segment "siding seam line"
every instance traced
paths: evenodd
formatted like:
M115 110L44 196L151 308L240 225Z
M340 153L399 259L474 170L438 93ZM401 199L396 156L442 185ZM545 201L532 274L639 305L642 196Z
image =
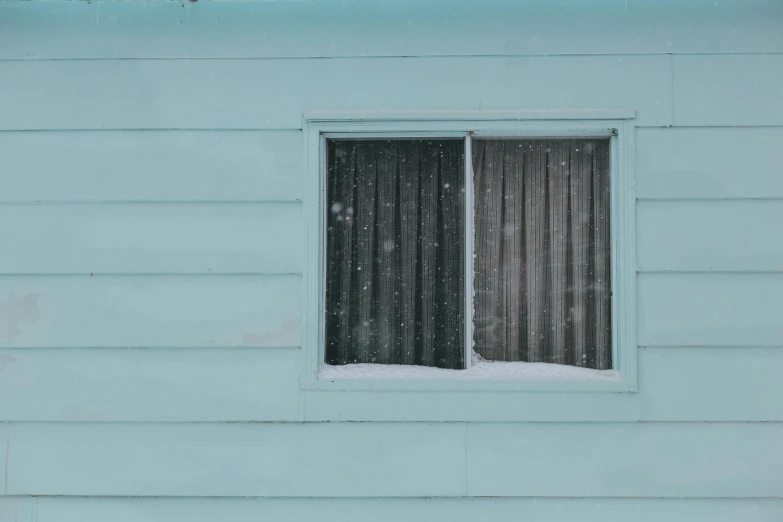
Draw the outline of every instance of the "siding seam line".
M4 469L3 496L8 496L8 485L9 465L10 457L9 459L10 449L10 422L4 422L3 425L4 429L5 439Z
M0 63L86 62L99 61L181 61L245 61L249 62L272 61L299 61L306 60L317 61L340 60L416 60L439 59L512 58L536 58L545 59L553 57L579 58L584 57L605 57L609 58L624 57L655 57L671 55L698 56L783 56L783 51L717 52L686 52L657 51L653 52L625 53L621 52L593 52L581 53L577 52L529 53L489 53L467 54L463 53L445 54L423 54L419 55L403 54L376 54L321 56L317 55L261 56L250 57L244 56L191 56L187 57L177 56L167 56L69 57L31 58L0 58Z
M69 277L73 278L78 277L94 278L105 277L170 277L174 278L203 277L226 277L230 278L243 277L279 277L283 278L298 277L302 275L302 271L278 272L274 271L260 272L226 272L222 271L208 272L202 271L180 272L102 272L98 271L92 272L79 272L73 271L71 272L0 272L0 277L17 277L21 276L32 277Z
M716 344L698 345L676 344L667 345L655 344L640 344L636 347L640 349L650 349L654 350L661 349L688 350L730 349L741 350L764 349L778 350L783 349L783 345L740 345L736 344L732 345L724 345Z
M780 275L783 271L780 269L751 269L744 268L732 270L720 270L698 269L693 270L675 269L642 269L636 271L637 275L646 274L671 275L683 274L694 275Z
M213 344L211 345L119 345L92 345L88 346L74 345L0 345L0 350L5 351L9 350L32 351L98 350L107 351L181 351L185 352L196 351L222 351L235 350L240 351L263 350L289 350L293 351L300 350L302 346L296 345L227 345Z
M60 422L47 420L13 419L6 421L9 425L38 425L43 426L57 424L76 426L104 427L109 426L136 426L140 427L161 426L225 426L244 425L248 426L275 425L355 424L427 425L438 424L442 425L455 424L466 424L464 420L393 420L386 419L376 420L349 420L335 419L302 421L293 417L287 420L181 420L177 421L165 420L106 420L94 419ZM517 420L475 420L468 423L487 425L489 424L505 426L516 425L593 425L597 426L616 425L632 426L639 425L668 425L672 426L696 424L701 425L776 425L783 426L783 418L762 420L755 419L747 420L688 420L665 417L656 418L650 417L643 418L635 413L626 420L586 420L577 418L573 420L562 418L554 420ZM474 496L467 494L459 494L455 497Z
M0 200L0 206L43 206L50 205L73 206L105 205L128 206L139 205L156 206L173 205L192 206L267 206L294 206L302 208L302 199L256 200L196 200L192 199L174 200L157 200L153 199L133 200L110 199L92 200L65 199L61 200L30 200Z
M468 423L464 421L464 442L463 446L464 454L464 467L465 471L464 476L464 485L463 496L468 498Z
M156 501L162 499L185 501L212 500L229 501L281 500L314 501L345 500L379 500L383 501L392 500L428 500L432 501L445 500L461 501L466 497L437 495L425 496L280 496L227 496L205 495L200 496L184 495L161 495L157 496L149 495L128 496L118 495L58 495L46 494L40 495L29 494L10 495L5 498L27 499L25 498L65 500L77 499L84 500L105 500ZM530 496L514 495L471 495L467 499L510 500L609 500L676 500L722 502L749 501L754 500L783 501L783 496L750 496L728 497L690 496L604 496L548 496L534 495Z
M674 66L673 59L675 54L671 53L669 54L670 68L670 80L671 102L671 127L676 126L675 115L675 87Z
M722 196L708 197L663 197L641 196L637 198L637 202L651 202L674 203L690 203L694 202L723 203L752 202L762 202L766 201L779 202L783 201L783 197L779 196L773 196L757 197L751 196L729 197Z
M302 132L302 127L287 126L271 127L116 127L96 128L92 127L74 128L58 127L34 128L12 127L0 126L0 135L4 133L94 132L158 132L162 131L179 132ZM658 124L647 123L634 125L640 129L664 129L668 128L687 129L776 129L783 128L783 123L746 124L742 123L732 124L718 124L712 123L700 125L690 124L686 125Z

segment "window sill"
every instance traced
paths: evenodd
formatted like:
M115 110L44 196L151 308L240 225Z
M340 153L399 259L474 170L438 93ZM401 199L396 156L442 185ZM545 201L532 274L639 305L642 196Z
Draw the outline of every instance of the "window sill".
M302 385L304 389L312 389L350 391L411 391L498 392L539 391L572 392L629 392L635 390L631 383L625 382L619 372L612 370L603 371L556 364L516 362L492 362L475 359L468 370L452 370L432 367L376 364L349 364L342 366L322 365L318 373L318 378L305 381Z
M632 392L636 390L632 383L620 379L603 381L595 380L503 380L489 379L485 380L447 379L401 379L397 380L381 379L315 379L301 381L301 388L305 390L386 392L520 392Z

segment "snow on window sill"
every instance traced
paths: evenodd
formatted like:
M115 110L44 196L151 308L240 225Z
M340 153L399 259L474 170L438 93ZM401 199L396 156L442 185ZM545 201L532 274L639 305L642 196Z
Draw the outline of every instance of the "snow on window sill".
M468 370L455 370L421 366L399 365L369 364L323 365L319 368L318 380L472 380L553 381L591 381L616 382L621 380L620 374L614 370L598 370L565 365L544 363L510 362L476 360Z

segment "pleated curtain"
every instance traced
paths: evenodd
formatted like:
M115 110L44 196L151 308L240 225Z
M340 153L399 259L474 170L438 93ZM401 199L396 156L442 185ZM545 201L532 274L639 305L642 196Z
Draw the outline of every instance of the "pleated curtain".
M464 140L328 140L327 154L326 221L326 301L325 360L328 364L369 363L420 365L455 369L464 368L465 249L464 244Z
M327 140L326 235L326 364L369 363L417 365L464 369L465 337L465 204L464 140L350 140ZM475 232L473 336L473 349L483 358L496 361L546 362L602 369L611 368L610 144L609 139L472 139Z
M474 348L482 357L490 360L558 363L600 369L611 368L610 162L609 139L490 140L474 139L472 149L475 190L475 287Z

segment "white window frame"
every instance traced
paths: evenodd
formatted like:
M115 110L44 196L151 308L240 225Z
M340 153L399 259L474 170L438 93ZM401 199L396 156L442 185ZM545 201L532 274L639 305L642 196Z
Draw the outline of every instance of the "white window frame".
M373 111L307 113L304 123L304 150L308 161L303 202L307 233L307 260L303 277L302 341L306 357L305 374L301 382L302 390L407 392L414 391L453 392L479 391L502 392L632 392L637 391L635 309L635 202L633 168L634 110L560 111L458 111L445 113ZM318 379L318 371L324 359L325 251L323 244L325 237L325 139L330 138L444 138L465 137L466 144L466 176L472 175L470 140L472 136L513 138L586 137L604 136L611 138L611 179L612 335L612 368L619 373L617 381L577 380L519 379L515 380L405 379L394 380L382 379L354 380ZM473 278L473 242L471 233L474 216L468 211L465 226L467 256L466 271L467 288L471 289ZM470 363L472 331L472 291L466 293L466 364ZM466 179L466 208L473 208L473 185Z

